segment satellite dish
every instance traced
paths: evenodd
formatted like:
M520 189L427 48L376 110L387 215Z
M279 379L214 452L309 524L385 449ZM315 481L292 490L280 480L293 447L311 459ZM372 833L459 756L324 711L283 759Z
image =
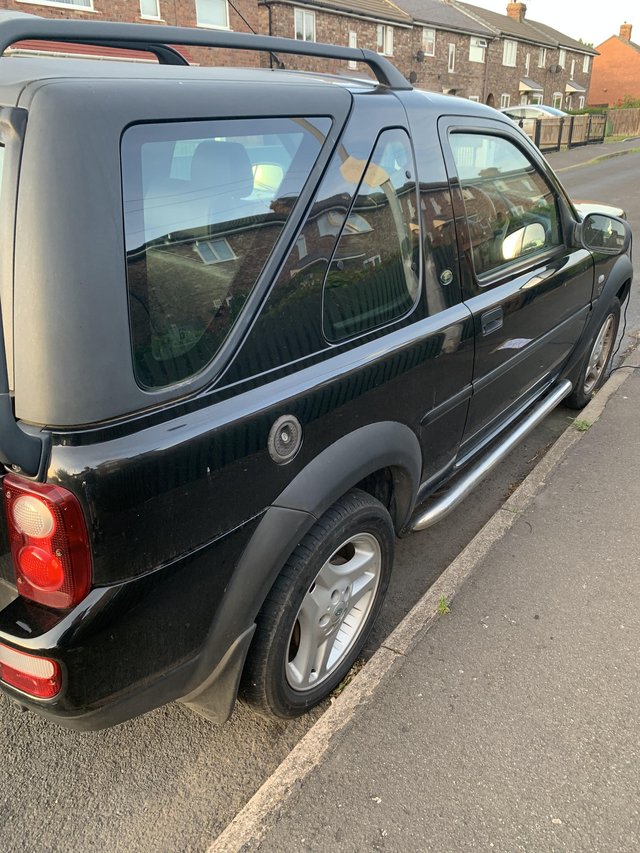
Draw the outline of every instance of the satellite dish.
M409 81L412 85L416 83L418 76L416 72L415 71L411 71L409 75Z
M552 64L548 69L548 73L555 74L560 72L564 69L561 65L557 64Z

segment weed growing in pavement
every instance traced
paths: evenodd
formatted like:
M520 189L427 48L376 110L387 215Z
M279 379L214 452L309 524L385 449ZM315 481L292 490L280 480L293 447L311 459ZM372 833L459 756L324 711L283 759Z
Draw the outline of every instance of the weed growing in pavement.
M590 422L584 419L576 419L574 422L574 426L578 431L582 432L586 432L592 425Z
M438 602L438 611L440 615L444 615L450 613L450 608L445 597L446 596L441 596Z

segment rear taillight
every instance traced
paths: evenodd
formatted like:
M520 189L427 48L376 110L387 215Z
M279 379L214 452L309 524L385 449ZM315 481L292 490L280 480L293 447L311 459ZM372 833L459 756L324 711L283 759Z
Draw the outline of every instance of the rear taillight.
M69 608L83 599L89 590L91 578L91 560L86 523L78 500L71 492L59 486L29 482L9 474L4 477L3 486L6 517L18 590L24 597L55 608Z
M61 686L61 672L59 664L53 660L17 651L7 646L0 644L0 679L6 683L34 697L47 699L53 697L59 693Z

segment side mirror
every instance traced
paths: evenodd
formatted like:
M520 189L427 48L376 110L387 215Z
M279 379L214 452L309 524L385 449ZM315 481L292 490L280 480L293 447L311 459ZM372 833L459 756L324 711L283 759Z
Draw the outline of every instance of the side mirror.
M585 248L596 253L612 255L619 255L627 251L631 241L631 229L626 221L617 217L601 213L588 213L578 228L578 241Z

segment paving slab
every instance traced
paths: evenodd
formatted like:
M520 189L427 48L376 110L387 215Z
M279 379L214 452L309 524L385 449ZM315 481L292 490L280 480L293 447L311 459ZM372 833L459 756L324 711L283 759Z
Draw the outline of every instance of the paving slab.
M301 781L282 809L274 802L271 826L263 840L248 841L243 848L265 851L383 850L458 851L636 851L640 842L640 652L640 371L635 370L613 396L598 421L567 450L525 509L514 508L515 521L484 555L451 603L451 613L439 618L406 654L395 656L390 675L371 696L363 696L349 724L338 732L322 760Z

